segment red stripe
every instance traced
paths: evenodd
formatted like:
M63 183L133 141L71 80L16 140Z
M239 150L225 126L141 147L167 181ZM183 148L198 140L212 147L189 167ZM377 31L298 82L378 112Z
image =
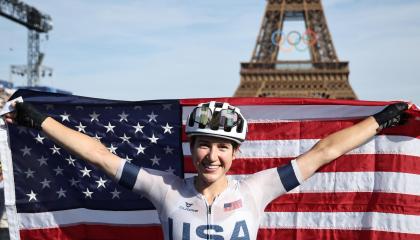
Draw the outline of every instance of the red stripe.
M239 106L244 105L341 105L364 106L384 106L389 104L393 102L400 102L398 101L374 101L352 100L324 99L306 98L236 98L226 97L224 98L206 98L184 99L180 100L181 105L188 106L194 106L200 104L198 103L213 101L225 102L229 102L230 104Z
M324 166L317 171L322 172L371 172L375 171L388 172L399 172L416 174L420 174L420 157L395 154L355 154L353 155L345 155L340 157L336 160ZM265 169L277 167L288 163L293 158L264 158L262 159L237 159L233 161L229 174L251 174ZM187 173L195 173L196 170L189 155L184 158L184 171Z
M122 239L127 240L150 239L163 239L162 229L160 225L140 226L126 227L128 226L100 225L89 225L84 224L80 225L55 228L40 229L28 230L20 230L20 236L22 240L33 240L37 239L42 240L46 239L51 240L72 240L76 239L81 240L118 240Z
M368 230L347 230L325 229L259 229L257 239L261 240L264 239L283 239L306 240L316 240L320 239L325 240L349 240L358 239L381 240L389 240L393 239L406 240L420 240L420 234L412 234L393 232L378 231Z
M342 129L349 127L360 121L352 119L353 120L319 121L287 122L261 123L252 123L248 125L249 128L247 136L247 140L286 140L309 139L320 139L324 138L330 134ZM410 118L406 125L389 128L384 130L380 134L409 136L416 138L420 138L420 122ZM182 127L182 139L185 143L188 139L185 133L185 126Z
M308 193L286 194L272 201L265 209L266 212L377 212L401 214L416 215L420 216L420 207L418 204L420 201L420 196L406 194L375 192L337 192L333 193Z

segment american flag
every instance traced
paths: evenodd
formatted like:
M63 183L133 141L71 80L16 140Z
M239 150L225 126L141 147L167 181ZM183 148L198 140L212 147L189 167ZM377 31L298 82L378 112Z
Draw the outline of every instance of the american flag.
M233 178L241 178L263 169L282 165L308 150L320 139L335 131L352 125L363 118L381 110L389 102L376 102L308 99L244 98L200 99L130 102L104 100L56 94L23 91L15 93L65 125L94 137L119 156L141 166L173 172L181 177L195 175L195 170L191 161L189 146L182 125L195 104L212 100L229 102L238 107L250 123L248 137L229 173ZM420 239L420 111L415 107L409 111L410 115L407 125L384 130L370 141L319 170L314 176L291 192L275 200L266 208L257 239ZM101 171L70 154L49 140L40 132L30 129L8 125L9 132L1 131L1 156L5 177L6 202L12 239L108 239L162 239L158 218L150 203L145 199L118 186ZM8 145L12 155L8 155Z

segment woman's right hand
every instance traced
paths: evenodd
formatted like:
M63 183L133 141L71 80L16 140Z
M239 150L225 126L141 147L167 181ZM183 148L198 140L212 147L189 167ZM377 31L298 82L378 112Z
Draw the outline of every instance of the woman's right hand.
M7 123L12 123L10 124L16 123L22 126L33 128L38 130L42 130L41 126L47 117L48 116L40 112L32 105L28 103L24 102L16 102L11 105L15 108L15 111L10 113L5 114L4 118Z

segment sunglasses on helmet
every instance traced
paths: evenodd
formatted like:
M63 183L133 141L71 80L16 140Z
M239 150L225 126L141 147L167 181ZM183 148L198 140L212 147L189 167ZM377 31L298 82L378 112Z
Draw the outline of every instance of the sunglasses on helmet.
M197 107L193 109L192 113L189 120L189 126L193 126L196 122L199 126L199 128L204 128L208 127L213 130L224 129L224 131L231 132L232 128L236 126L236 130L239 134L243 129L243 124L244 122L243 117L239 114L233 109L222 109L213 113L211 109L205 106L200 106L202 107Z

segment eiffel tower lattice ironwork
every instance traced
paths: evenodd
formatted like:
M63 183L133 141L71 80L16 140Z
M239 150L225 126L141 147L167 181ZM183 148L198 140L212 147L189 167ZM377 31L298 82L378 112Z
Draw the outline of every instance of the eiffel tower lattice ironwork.
M327 24L322 5L320 0L268 0L261 27L250 62L241 63L241 77L240 84L233 96L240 97L298 97L344 99L357 99L348 81L349 71L348 62L342 62L338 59ZM284 41L282 31L285 21L300 19L304 21L307 30L303 35L310 54L310 60L294 61L279 61L278 59L281 49L280 41Z

